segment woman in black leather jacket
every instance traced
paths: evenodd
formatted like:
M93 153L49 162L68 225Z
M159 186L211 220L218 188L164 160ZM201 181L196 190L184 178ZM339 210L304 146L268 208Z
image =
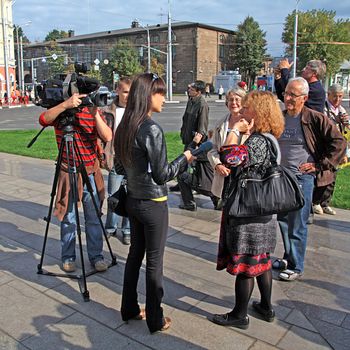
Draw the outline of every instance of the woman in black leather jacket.
M129 215L131 232L131 244L125 267L121 314L124 321L135 319L139 320L146 319L148 327L151 333L169 328L171 321L169 317L164 317L161 305L163 294L163 258L168 226L167 188L166 182L172 179L185 169L187 162L192 160L191 154L188 150L172 162L168 164L166 145L162 128L150 118L153 112L161 112L166 90L164 81L155 74L148 73L140 75L133 80L129 94L128 102L123 118L116 131L115 142L115 149L116 157L121 162L126 174L128 195L126 208ZM137 286L140 268L146 252L146 310L140 309L137 293Z

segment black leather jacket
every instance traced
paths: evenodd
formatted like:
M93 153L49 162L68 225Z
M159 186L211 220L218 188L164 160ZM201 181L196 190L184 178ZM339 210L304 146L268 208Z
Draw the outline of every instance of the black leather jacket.
M142 124L138 130L132 152L132 165L124 167L127 177L127 182L128 196L138 199L153 199L166 196L168 192L166 183L178 175L178 173L185 170L187 162L186 158L183 154L170 163L167 160L167 154L165 138L162 128L155 122L151 118L147 118Z

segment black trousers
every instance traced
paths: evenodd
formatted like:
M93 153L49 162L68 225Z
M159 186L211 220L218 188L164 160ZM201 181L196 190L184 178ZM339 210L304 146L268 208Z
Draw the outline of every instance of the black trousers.
M140 308L138 303L137 288L140 270L145 253L146 255L146 322L151 333L161 329L164 324L163 310L161 304L164 292L163 289L163 259L168 227L168 208L167 201L159 202L148 200L141 200L128 197L127 202L127 209L129 216L130 223L131 243L125 267L121 311L122 319L125 321L134 317L140 313Z
M322 208L329 206L331 200L334 192L335 186L335 181L325 186L317 187L314 188L313 197L313 204L320 204Z

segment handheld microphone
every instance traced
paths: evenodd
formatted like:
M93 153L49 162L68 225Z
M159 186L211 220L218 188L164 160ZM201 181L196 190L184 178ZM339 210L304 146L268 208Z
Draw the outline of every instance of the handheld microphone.
M207 141L203 143L196 149L191 151L192 156L197 156L202 153L206 153L212 149L213 147L213 145L211 141Z

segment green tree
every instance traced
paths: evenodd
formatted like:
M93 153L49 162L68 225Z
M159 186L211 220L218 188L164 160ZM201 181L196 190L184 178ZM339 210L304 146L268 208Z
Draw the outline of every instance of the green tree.
M96 80L101 81L102 79L101 71L100 68L96 70L95 67L96 67L95 65L91 65L91 66L90 70L86 73L87 76L93 78L98 79Z
M349 19L335 19L336 11L318 10L312 10L305 12L298 12L298 45L297 49L298 63L297 67L300 71L310 59L316 59L325 60L327 65L327 75L330 76L337 72L344 59L349 59L350 55L350 47L348 44L350 41L350 23ZM291 56L293 49L295 11L294 11L286 17L283 34L282 35L282 41L287 44L286 54ZM344 45L338 43L348 43Z
M13 33L14 37L14 42L17 43L17 29L18 31L18 38L22 37L22 42L25 43L30 43L29 39L28 39L24 33L24 32L21 26L14 25L14 29Z
M259 72L262 67L265 58L266 48L266 41L265 39L266 33L260 29L259 24L252 18L254 17L247 16L244 21L238 27L233 52L233 59L235 64L240 70L243 80L247 81L249 87L252 85L258 72Z
M58 39L67 38L69 36L68 32L67 32L63 30L54 29L48 33L45 38L44 41L54 41Z
M139 57L139 53L131 44L128 40L122 39L117 44L113 46L109 55L109 64L101 66L101 74L103 82L110 86L112 82L113 78L113 72L117 73L121 76L131 76L140 73L144 71L144 67L140 63Z
M156 73L159 77L163 77L165 73L165 68L163 64L161 63L159 63L158 59L155 57L154 56L151 60L151 71L152 73Z
M65 54L65 51L55 43L53 42L50 46L45 49L45 55L51 57L46 59L46 60L48 67L48 78L52 78L56 75L62 73L67 73L70 69L72 67L68 67L68 62L66 62L66 57L68 56L61 56ZM55 55L60 56L55 59L51 56Z

